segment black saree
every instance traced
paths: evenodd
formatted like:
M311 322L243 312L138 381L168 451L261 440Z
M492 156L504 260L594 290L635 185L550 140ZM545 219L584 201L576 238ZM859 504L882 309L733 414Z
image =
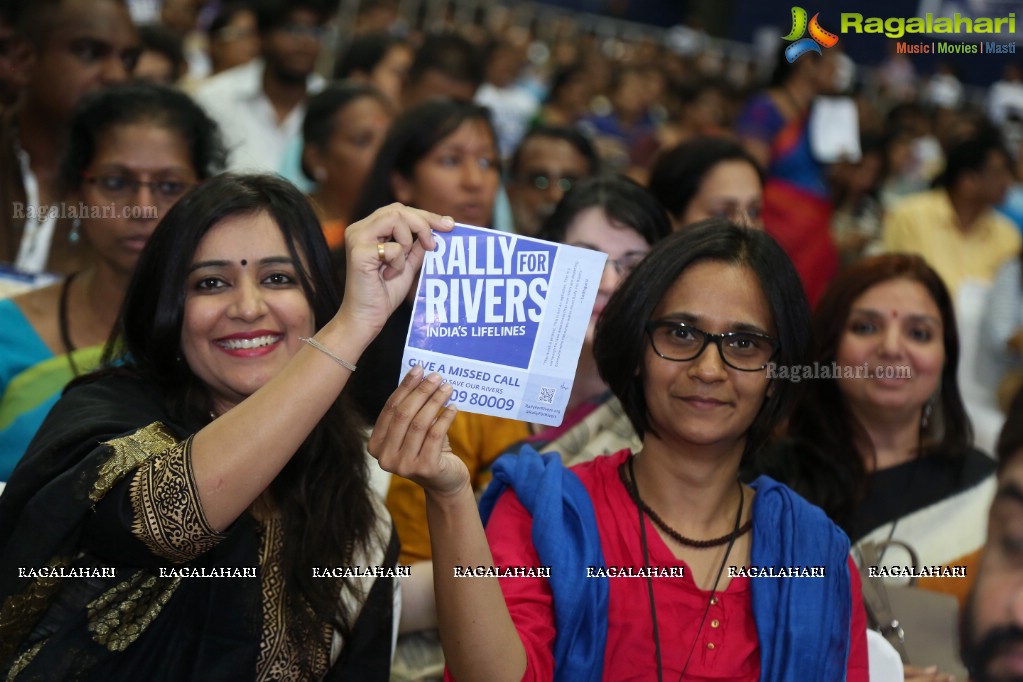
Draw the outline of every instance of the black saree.
M339 649L327 622L316 632L300 632L291 625L280 570L280 524L245 514L221 535L205 524L190 468L190 437L201 425L173 423L154 389L131 377L114 375L72 388L55 406L0 496L0 674L18 680L144 680L154 682L190 680L351 679L388 679L393 625L394 578L379 578L360 589L361 608L352 633ZM392 567L397 561L397 541L389 522L382 517L372 563Z

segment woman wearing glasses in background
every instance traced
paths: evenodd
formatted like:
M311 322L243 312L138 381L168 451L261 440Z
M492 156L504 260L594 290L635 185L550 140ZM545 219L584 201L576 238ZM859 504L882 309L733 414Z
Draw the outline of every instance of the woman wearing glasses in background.
M108 89L81 102L69 132L68 150L61 167L61 181L68 190L68 209L80 214L75 232L88 251L88 266L59 283L0 303L0 480L5 482L65 385L74 377L93 369L98 363L104 343L111 332L138 257L160 218L191 186L224 168L225 156L217 127L187 95L163 86L136 84Z
M426 491L441 638L451 671L457 680L532 679L597 680L601 679L866 680L868 675L864 616L858 578L850 569L848 539L821 511L768 477L741 485L738 471L763 445L796 398L793 384L768 378L767 365L804 363L810 343L808 306L793 265L769 235L712 219L661 241L612 296L597 325L594 353L600 374L622 404L643 444L565 470L557 456L524 452L495 462L493 483L480 505L487 529L483 531L465 464L446 447L444 435L453 418L448 386L414 368L391 397L377 424L368 447L384 468L418 482ZM551 567L548 577L456 577L456 569L482 566ZM740 567L783 570L823 566L822 578L754 578ZM639 578L607 577L620 571L639 573Z

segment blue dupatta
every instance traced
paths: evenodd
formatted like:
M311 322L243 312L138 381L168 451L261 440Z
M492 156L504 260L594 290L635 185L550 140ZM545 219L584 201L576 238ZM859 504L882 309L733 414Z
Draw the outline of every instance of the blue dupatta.
M825 567L826 578L751 578L751 598L761 655L761 682L841 681L846 678L852 608L848 538L826 515L787 487L763 475L750 485L757 492L753 507L752 567ZM517 454L502 455L493 465L494 478L480 502L481 515L485 524L502 492L511 487L529 514L543 522L533 524L532 539L540 560L551 568L550 586L553 594L557 634L554 647L556 680L602 680L607 633L609 586L606 578L580 579L580 567L604 564L594 509L587 490L575 474L563 466L557 453L539 454L527 445Z

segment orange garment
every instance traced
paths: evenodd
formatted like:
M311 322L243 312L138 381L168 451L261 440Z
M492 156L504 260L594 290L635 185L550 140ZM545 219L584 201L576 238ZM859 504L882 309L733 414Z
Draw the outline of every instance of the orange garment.
M481 489L489 480L488 466L510 446L529 437L530 428L528 423L499 417L465 412L458 412L448 432L449 442L454 453L466 463L474 489ZM405 565L432 558L432 553L425 508L425 493L419 485L399 476L392 476L386 502L395 524L401 545L400 563Z
M322 220L321 224L323 232L329 247L332 251L339 248L344 244L344 233L348 223L341 220Z

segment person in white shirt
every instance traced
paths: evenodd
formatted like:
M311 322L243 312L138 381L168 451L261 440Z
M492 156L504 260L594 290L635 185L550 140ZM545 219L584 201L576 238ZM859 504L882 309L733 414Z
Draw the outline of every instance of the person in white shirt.
M319 56L328 14L315 0L270 0L257 8L258 28L261 40L261 58L223 72L209 79L196 90L195 98L220 125L225 134L230 152L229 168L277 172L282 166L286 150L299 139L307 98L324 88L324 80L313 71Z

